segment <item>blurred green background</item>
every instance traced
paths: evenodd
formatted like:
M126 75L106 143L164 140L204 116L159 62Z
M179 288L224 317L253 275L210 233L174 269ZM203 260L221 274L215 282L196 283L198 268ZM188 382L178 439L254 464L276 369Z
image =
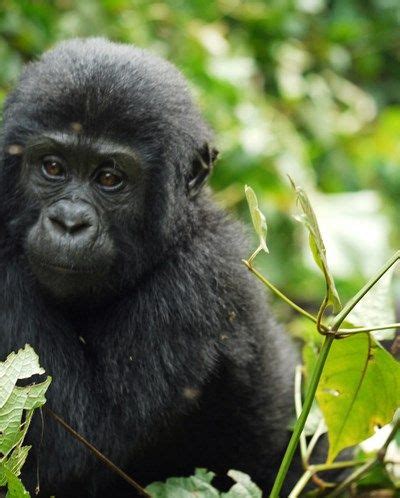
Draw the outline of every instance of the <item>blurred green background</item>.
M256 263L287 294L304 305L317 306L324 287L322 279L303 247L304 230L294 220L294 196L287 179L288 173L310 193L328 247L328 259L338 280L338 286L343 298L349 297L400 243L398 220L400 195L400 0L218 0L173 0L162 2L119 0L0 0L0 102L14 84L24 64L61 39L78 36L103 36L148 48L175 63L189 79L194 93L207 119L215 129L217 146L221 152L212 180L219 201L244 220L249 219L244 198L244 184L250 184L258 195L269 225L270 256L259 256ZM278 312L288 314L287 307L277 306Z

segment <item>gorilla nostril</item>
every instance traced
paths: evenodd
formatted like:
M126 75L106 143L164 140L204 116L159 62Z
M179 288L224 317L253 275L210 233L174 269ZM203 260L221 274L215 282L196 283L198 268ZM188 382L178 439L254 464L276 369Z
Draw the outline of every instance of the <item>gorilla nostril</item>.
M72 235L76 235L77 234L86 231L89 227L90 229L91 224L87 222L79 222L81 223L77 223L69 227L67 231Z
M83 232L91 226L90 222L77 220L75 221L67 220L63 220L59 218L50 216L49 219L53 227L58 233L63 234L77 235Z

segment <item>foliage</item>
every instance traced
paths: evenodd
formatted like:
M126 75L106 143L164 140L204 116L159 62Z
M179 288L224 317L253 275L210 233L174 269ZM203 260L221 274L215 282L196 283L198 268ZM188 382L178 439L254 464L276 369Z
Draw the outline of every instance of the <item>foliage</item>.
M260 280L301 314L316 324L316 330L326 337L322 344L309 339L304 346L305 372L308 381L303 407L296 380L296 409L298 418L269 498L278 497L296 449L299 443L305 472L293 490L289 498L298 497L314 473L346 466L353 467L361 466L350 477L339 484L329 496L339 496L345 487L374 471L386 453L390 443L394 440L400 427L400 364L371 336L374 330L400 326L398 323L380 324L375 326L344 328L345 320L357 306L361 307L363 302L374 303L368 294L389 273L400 258L399 250L376 275L351 299L342 308L336 309L334 305L339 302L333 277L328 267L325 247L315 214L306 193L291 180L296 192L301 214L297 218L304 223L309 233L310 248L316 263L324 275L326 286L326 293L316 318L290 300L253 267L254 253L245 264ZM364 461L333 462L342 450L361 443L374 434L375 429L390 423L394 417L395 421L389 435L375 456ZM317 441L326 428L328 432L329 448L326 464L310 464L310 457ZM390 292L385 280L385 286L379 287L380 292L371 294L379 303L373 309L381 311L383 316L387 316L383 305L390 302L384 294ZM323 315L330 303L337 314L326 320ZM254 192L250 209L259 206ZM317 417L317 423L307 424L307 419ZM311 431L312 437L307 446L306 437ZM372 316L374 322L383 317ZM321 489L327 487L322 480ZM387 483L382 479L378 486ZM319 402L320 413L315 402ZM315 432L309 430L313 424ZM319 352L313 355L315 348Z
M41 383L31 383L23 387L18 386L17 382L24 379L28 379L35 375L43 375L44 371L39 365L38 357L31 347L27 345L16 353L11 353L4 362L0 364L0 451L1 455L0 462L0 486L7 486L7 498L22 498L30 496L18 478L31 446L23 446L24 439L28 430L34 411L45 404L45 393L52 379L48 377Z
M228 476L232 478L235 482L228 492L220 492L211 484L215 474L204 469L196 469L195 475L187 478L170 478L164 483L159 482L149 485L145 490L154 498L189 498L196 496L203 498L262 498L261 491L250 479L247 475L241 472L233 470L228 472Z

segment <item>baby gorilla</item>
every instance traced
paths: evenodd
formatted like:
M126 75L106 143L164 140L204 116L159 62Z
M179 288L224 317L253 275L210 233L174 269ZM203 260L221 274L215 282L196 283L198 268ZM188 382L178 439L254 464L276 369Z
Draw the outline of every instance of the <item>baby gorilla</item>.
M214 205L205 181L216 157L211 134L193 104L182 76L173 66L143 50L96 39L66 41L26 67L17 86L6 101L1 142L0 216L2 229L0 243L0 357L28 343L35 348L46 371L54 377L48 393L48 405L108 457L142 484L193 473L195 467L206 467L222 475L231 467L248 473L265 489L269 489L287 441L287 427L292 415L292 371L295 360L290 342L270 317L263 293L240 261L248 254L240 226ZM33 491L40 456L40 496L85 497L131 496L134 491L99 462L50 417L45 418L43 441L40 416L36 416L30 436L33 447L22 478Z

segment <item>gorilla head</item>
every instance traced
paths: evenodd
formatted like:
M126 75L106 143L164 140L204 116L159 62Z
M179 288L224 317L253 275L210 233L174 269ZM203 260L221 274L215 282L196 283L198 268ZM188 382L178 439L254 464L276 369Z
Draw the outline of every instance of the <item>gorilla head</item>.
M4 199L2 216L15 245L39 281L54 297L66 299L108 294L130 284L161 260L170 246L184 240L186 232L196 230L196 210L203 196L198 194L211 168L215 153L209 146L210 134L192 103L183 78L170 64L139 49L109 43L101 39L66 41L26 68L17 87L6 101L4 116L3 146L6 156L1 181L1 193Z

